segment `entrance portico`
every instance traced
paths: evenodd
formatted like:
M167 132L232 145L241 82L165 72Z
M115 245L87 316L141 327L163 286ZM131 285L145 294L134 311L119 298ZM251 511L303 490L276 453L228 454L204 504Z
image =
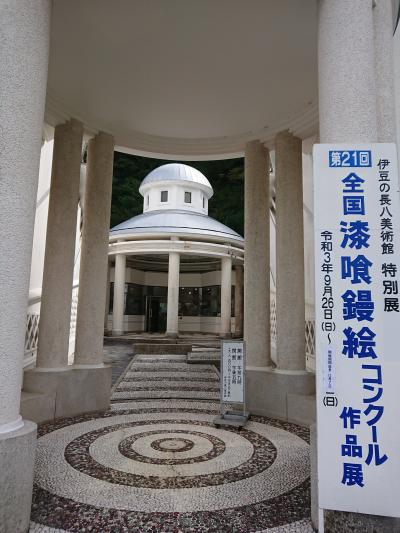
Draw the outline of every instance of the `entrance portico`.
M52 414L68 414L61 409L62 390L81 412L105 407L104 398L109 396L109 371L102 362L102 341L106 297L108 230L113 150L176 159L210 159L246 155L245 197L244 334L248 347L248 401L252 412L289 419L303 408L303 399L313 393L313 375L305 371L303 344L304 309L302 228L301 175L301 141L317 134L321 142L395 140L392 46L393 24L392 9L398 2L359 0L280 0L276 2L238 2L233 10L228 2L155 2L155 9L149 9L147 3L116 1L39 0L35 2L0 0L3 53L0 63L1 100L0 202L1 240L0 302L5 302L0 311L0 471L7 473L0 489L0 522L10 531L26 531L28 526L35 446L35 425L20 417L21 376L42 120L62 132L76 124L74 140L65 151L55 150L53 182L50 202L43 287L43 318L37 368L25 373L25 389L34 394L46 392L61 407ZM82 135L89 141L88 178L84 210L75 360L76 366L68 368L65 350L71 302L69 291L73 256L71 238L76 200L76 156ZM168 255L169 279L167 335L178 335L179 276L186 243L194 240L160 242L158 253ZM277 351L275 362L270 345L270 242L269 213L271 198L270 172L276 179L277 293ZM121 235L110 245L109 254L117 256L114 333L123 331L123 276L125 256L136 256ZM240 271L241 261L231 263L232 242L215 246L221 262L223 297L221 301L221 335L230 334L228 321L232 265ZM62 192L65 168L57 172L58 157L68 154L69 195ZM61 264L64 282L59 294L54 294L53 276ZM55 234L64 208L69 237ZM88 383L102 394L97 398L86 393ZM199 238L195 254L207 245ZM328 518L332 528L337 517L333 511ZM137 244L145 254L146 239Z

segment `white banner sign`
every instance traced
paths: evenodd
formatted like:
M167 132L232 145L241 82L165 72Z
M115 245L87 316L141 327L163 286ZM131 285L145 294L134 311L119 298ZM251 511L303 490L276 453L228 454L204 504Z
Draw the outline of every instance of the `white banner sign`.
M244 371L245 366L244 362L245 354L243 341L223 341L222 344L221 388L222 396L222 402L240 403L244 403L244 382L245 378Z
M396 146L391 144L351 145L314 145L314 184L316 308L316 350L319 506L323 508L390 516L400 516L398 497L400 490L400 385L400 319L399 298L400 264L399 191Z

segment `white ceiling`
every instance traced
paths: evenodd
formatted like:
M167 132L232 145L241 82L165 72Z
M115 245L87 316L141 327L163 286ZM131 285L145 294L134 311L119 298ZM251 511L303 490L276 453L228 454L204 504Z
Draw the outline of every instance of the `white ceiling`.
M81 119L89 130L103 129L115 135L116 143L128 151L197 158L240 153L247 139L260 138L269 142L277 130L289 127L302 137L315 131L317 120L317 45L316 0L54 0L46 119L53 125L69 116Z

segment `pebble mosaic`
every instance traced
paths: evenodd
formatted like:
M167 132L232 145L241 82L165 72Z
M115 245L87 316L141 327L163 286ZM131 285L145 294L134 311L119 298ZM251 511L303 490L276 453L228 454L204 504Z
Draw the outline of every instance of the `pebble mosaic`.
M31 533L91 532L96 533L178 533L193 532L216 533L308 533L312 531L309 513L310 504L308 430L297 425L259 416L252 416L247 426L241 430L229 428L216 429L212 421L218 411L218 390L215 397L207 398L208 388L218 382L218 373L211 365L188 365L179 359L136 356L118 382L112 398L114 402L109 411L62 419L40 426L32 510ZM188 395L188 399L168 398L168 390ZM149 399L148 394L159 395L158 399ZM178 387L177 382L186 383Z

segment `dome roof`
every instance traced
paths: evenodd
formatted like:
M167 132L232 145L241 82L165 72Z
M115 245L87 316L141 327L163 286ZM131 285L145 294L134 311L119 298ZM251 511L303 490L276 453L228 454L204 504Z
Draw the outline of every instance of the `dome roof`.
M196 184L200 185L202 189L206 191L209 199L213 194L213 189L208 179L199 171L191 166L180 163L169 163L171 164L166 164L159 167L150 172L142 182L139 189L140 193L150 185L166 181L189 182L192 184Z
M230 228L210 217L205 215L179 210L165 210L146 213L136 216L116 226L110 230L110 238L114 238L123 237L128 235L151 234L172 234L188 236L196 235L204 237L213 238L219 241L234 241L236 244L243 243L244 239L240 235Z

